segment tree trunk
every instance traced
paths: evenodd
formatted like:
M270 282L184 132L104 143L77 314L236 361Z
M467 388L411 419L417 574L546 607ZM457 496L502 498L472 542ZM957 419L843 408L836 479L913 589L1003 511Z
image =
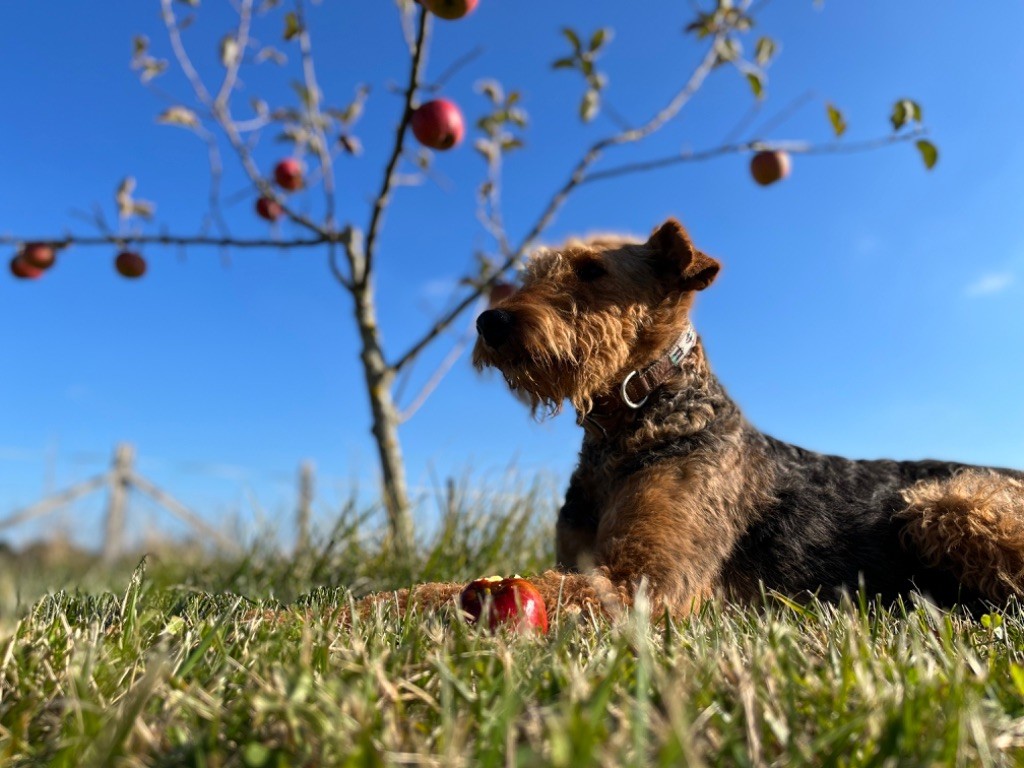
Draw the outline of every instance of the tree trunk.
M396 556L405 556L412 552L413 530L403 459L398 434L399 419L392 395L392 388L395 374L387 365L382 351L371 284L367 283L354 289L354 309L362 343L361 356L372 415L372 431L377 447L382 476L383 496L389 524L389 545Z

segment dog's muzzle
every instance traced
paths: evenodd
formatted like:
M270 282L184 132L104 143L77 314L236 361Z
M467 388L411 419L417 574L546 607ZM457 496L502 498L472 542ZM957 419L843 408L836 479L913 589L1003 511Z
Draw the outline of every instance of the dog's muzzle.
M506 343L511 336L515 317L509 312L503 309L489 309L480 314L476 322L477 332L487 346L496 349Z

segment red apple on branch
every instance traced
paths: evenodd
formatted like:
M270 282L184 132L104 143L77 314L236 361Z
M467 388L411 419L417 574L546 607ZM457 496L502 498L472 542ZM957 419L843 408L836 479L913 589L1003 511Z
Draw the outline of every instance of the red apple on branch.
M416 138L425 146L439 150L447 150L461 142L464 135L464 121L460 109L454 102L444 99L437 99L425 103L415 110L411 119L411 127Z
M518 576L507 578L492 576L471 581L460 595L460 606L473 622L485 621L488 628L493 631L506 624L517 631L532 630L548 633L548 620L543 598L535 586L527 580Z
M443 19L452 20L462 18L474 10L478 4L478 0L424 0L423 4L435 15Z
M295 158L286 158L277 163L274 169L274 177L277 184L283 189L289 191L295 191L301 189L303 185L303 168L301 163Z
M264 219L272 222L278 220L283 214L283 210L280 204L271 198L267 197L259 197L255 206L257 214Z
M764 150L755 154L751 161L750 170L755 181L762 186L770 185L788 176L791 169L791 160L789 154L782 150Z
M15 278L32 280L37 279L43 274L43 270L33 266L25 262L20 254L12 259L9 266L12 274Z
M27 243L21 251L20 257L25 264L40 270L45 270L50 268L54 264L56 255L53 247L44 243Z
M147 268L147 264L145 260L140 254L129 251L123 251L116 256L115 263L115 268L117 272L125 278L134 279L141 277L145 274Z

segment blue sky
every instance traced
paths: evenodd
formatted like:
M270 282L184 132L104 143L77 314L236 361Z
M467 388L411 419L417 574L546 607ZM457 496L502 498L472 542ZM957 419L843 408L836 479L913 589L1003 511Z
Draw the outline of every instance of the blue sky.
M670 214L681 217L700 246L724 262L721 278L699 301L695 320L721 379L754 424L784 440L849 456L939 457L1024 468L1024 315L1024 146L1018 137L1024 117L1024 6L1001 3L998 22L968 3L813 2L769 3L759 30L782 41L758 125L806 92L813 97L768 139L830 140L825 101L845 110L849 142L886 134L891 103L904 95L919 100L942 159L930 174L906 144L866 154L796 157L791 179L760 189L748 178L746 157L733 156L593 185L575 194L546 236L549 241L594 230L645 233ZM354 485L372 491L377 474L348 301L318 253L243 252L224 264L216 250L147 250L151 274L136 284L114 276L110 249L76 248L43 280L28 285L0 278L0 337L5 372L0 385L0 515L102 468L118 439L137 443L143 470L210 519L288 516L298 461L311 458L321 468L321 516ZM101 203L112 218L113 189L126 174L138 178L138 196L158 203L157 231L196 232L205 210L207 171L203 147L191 134L153 122L166 105L128 70L131 35L146 33L159 57L169 53L155 0L86 6L56 0L1 6L0 233L35 236L94 232L75 213ZM473 83L486 76L522 90L531 119L526 148L506 168L506 215L513 237L524 234L586 144L615 128L605 117L582 127L574 116L582 85L571 73L550 71L550 61L566 52L559 27L616 29L601 65L611 78L606 98L626 118L639 122L668 99L702 53L681 31L693 12L687 2L574 0L553 3L482 0L478 11L463 21L437 23L427 79L479 45L484 52L443 88L473 119L485 110ZM511 466L522 479L568 476L581 435L570 414L538 425L493 376L477 376L464 357L425 407L401 430L412 486L427 493L437 477L470 475L474 483L499 484ZM382 327L392 355L417 337L478 250L493 247L474 217L473 198L483 171L481 159L467 145L436 157L434 182L399 190L383 231L379 281ZM375 86L357 132L367 153L339 163L340 218L365 225L401 104L386 84L404 81L403 43L394 4L324 1L311 16L321 85L331 103L344 105L360 81ZM725 67L714 74L680 119L651 142L608 158L608 164L715 146L752 105L747 85ZM245 74L238 109L253 95L289 104L297 51L280 41L281 12L274 13L256 33L292 56L284 71L268 64ZM232 23L228 3L206 0L187 39L204 74L217 75L216 43ZM268 233L244 196L226 210L234 233L248 237ZM57 524L86 531L99 521L95 502L67 511ZM421 382L472 320L468 318L416 368ZM264 169L287 151L267 135L255 154ZM174 72L157 81L162 90L184 101L188 86ZM224 179L229 196L247 187L237 166ZM298 203L316 214L321 200L312 193ZM141 505L141 520L156 524L156 511Z

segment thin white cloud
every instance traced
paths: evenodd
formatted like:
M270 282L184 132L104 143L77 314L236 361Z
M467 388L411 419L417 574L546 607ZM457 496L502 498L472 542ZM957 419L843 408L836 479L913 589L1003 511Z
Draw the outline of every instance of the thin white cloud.
M1005 290L1015 282L1015 274L1008 272L999 272L997 273L989 273L982 276L974 282L967 286L966 291L966 295L970 297L980 297L987 296L999 293Z
M428 280L422 284L419 290L420 297L432 301L438 301L450 299L457 290L459 284L457 278L447 277Z

